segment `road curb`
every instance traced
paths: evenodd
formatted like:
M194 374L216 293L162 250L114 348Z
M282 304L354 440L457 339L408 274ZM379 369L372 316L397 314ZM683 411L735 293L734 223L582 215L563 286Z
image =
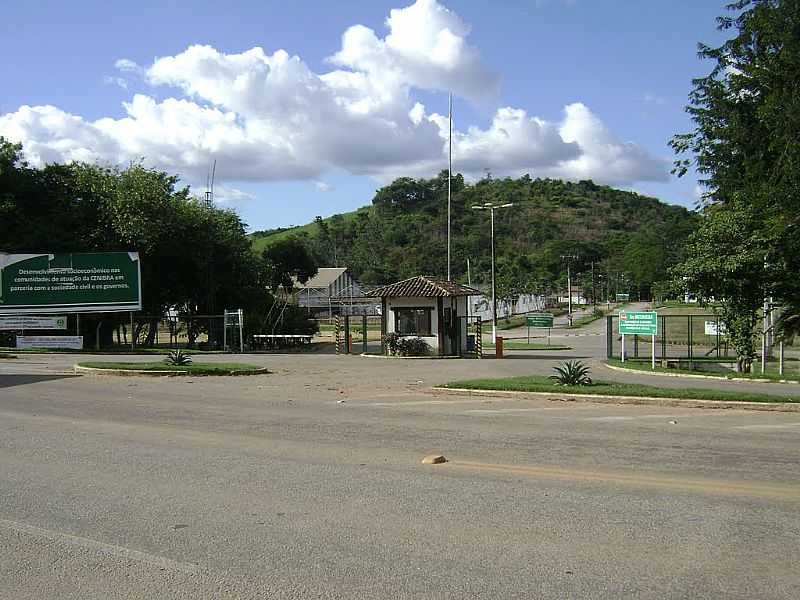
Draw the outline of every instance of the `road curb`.
M513 398L520 399L547 399L553 401L578 402L608 404L624 404L691 408L710 409L735 409L765 411L792 412L800 412L800 403L746 402L670 398L623 396L607 396L567 393L509 391L497 390L478 390L462 388L432 388L432 394L437 395L458 395Z
M436 355L424 356L405 356L389 355L377 354L361 353L357 355L364 358L388 359L395 360L433 360L456 359L461 359L466 357L456 356L440 356Z
M781 380L732 377L731 378L696 374L670 373L632 369L609 364L604 362L602 365L611 370L628 373L666 377L685 378L702 379L707 380L740 382L751 383L769 383L792 384L800 384L800 382L793 380L781 379Z
M242 376L266 374L270 372L264 367L254 370L244 370L233 371L226 373L214 374L192 373L188 371L180 370L161 370L157 371L151 370L127 369L111 369L87 367L76 364L72 366L76 374L81 374L97 376L143 376L162 377L181 376L204 377L235 376Z

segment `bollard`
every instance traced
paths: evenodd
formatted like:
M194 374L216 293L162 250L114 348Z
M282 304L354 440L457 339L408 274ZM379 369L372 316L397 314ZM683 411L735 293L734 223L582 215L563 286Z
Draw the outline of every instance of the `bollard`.
M498 358L503 358L503 337L498 336L497 338L496 336L495 351L495 357Z

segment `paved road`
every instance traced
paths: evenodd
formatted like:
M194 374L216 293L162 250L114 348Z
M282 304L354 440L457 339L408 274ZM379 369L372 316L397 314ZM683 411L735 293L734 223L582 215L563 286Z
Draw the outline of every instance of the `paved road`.
M524 373L545 369L552 360L402 361L314 355L252 357L273 370L271 375L243 378L148 379L73 377L66 374L73 357L55 356L4 361L0 369L0 598L715 598L799 598L800 580L793 557L800 544L800 415L431 396L428 385L469 376ZM438 466L420 465L421 456L442 451L452 462Z

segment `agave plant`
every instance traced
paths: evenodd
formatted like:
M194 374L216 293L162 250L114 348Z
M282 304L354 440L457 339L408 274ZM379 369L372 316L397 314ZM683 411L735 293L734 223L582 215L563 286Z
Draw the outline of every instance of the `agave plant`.
M193 361L190 355L180 350L176 350L168 353L166 358L164 360L165 363L171 366L182 366L190 364Z
M590 370L588 366L584 365L581 361L576 360L565 362L553 368L557 373L548 377L560 385L571 386L576 386L591 385L592 381L589 375Z

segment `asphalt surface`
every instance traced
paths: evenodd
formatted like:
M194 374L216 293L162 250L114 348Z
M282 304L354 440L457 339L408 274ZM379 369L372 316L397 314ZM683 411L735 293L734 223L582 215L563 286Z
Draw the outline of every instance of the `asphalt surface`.
M794 556L800 544L800 414L673 408L432 395L429 386L463 378L547 372L562 355L525 352L504 360L390 360L324 355L257 355L244 360L269 367L271 375L236 378L164 378L75 377L69 374L74 355L36 355L0 361L0 598L798 598L800 581ZM681 386L680 380L608 372L603 377ZM800 394L800 385L733 383L737 387ZM419 462L428 453L443 453L451 462L430 467ZM590 342L562 356L596 357ZM731 382L696 380L690 385L731 387Z

